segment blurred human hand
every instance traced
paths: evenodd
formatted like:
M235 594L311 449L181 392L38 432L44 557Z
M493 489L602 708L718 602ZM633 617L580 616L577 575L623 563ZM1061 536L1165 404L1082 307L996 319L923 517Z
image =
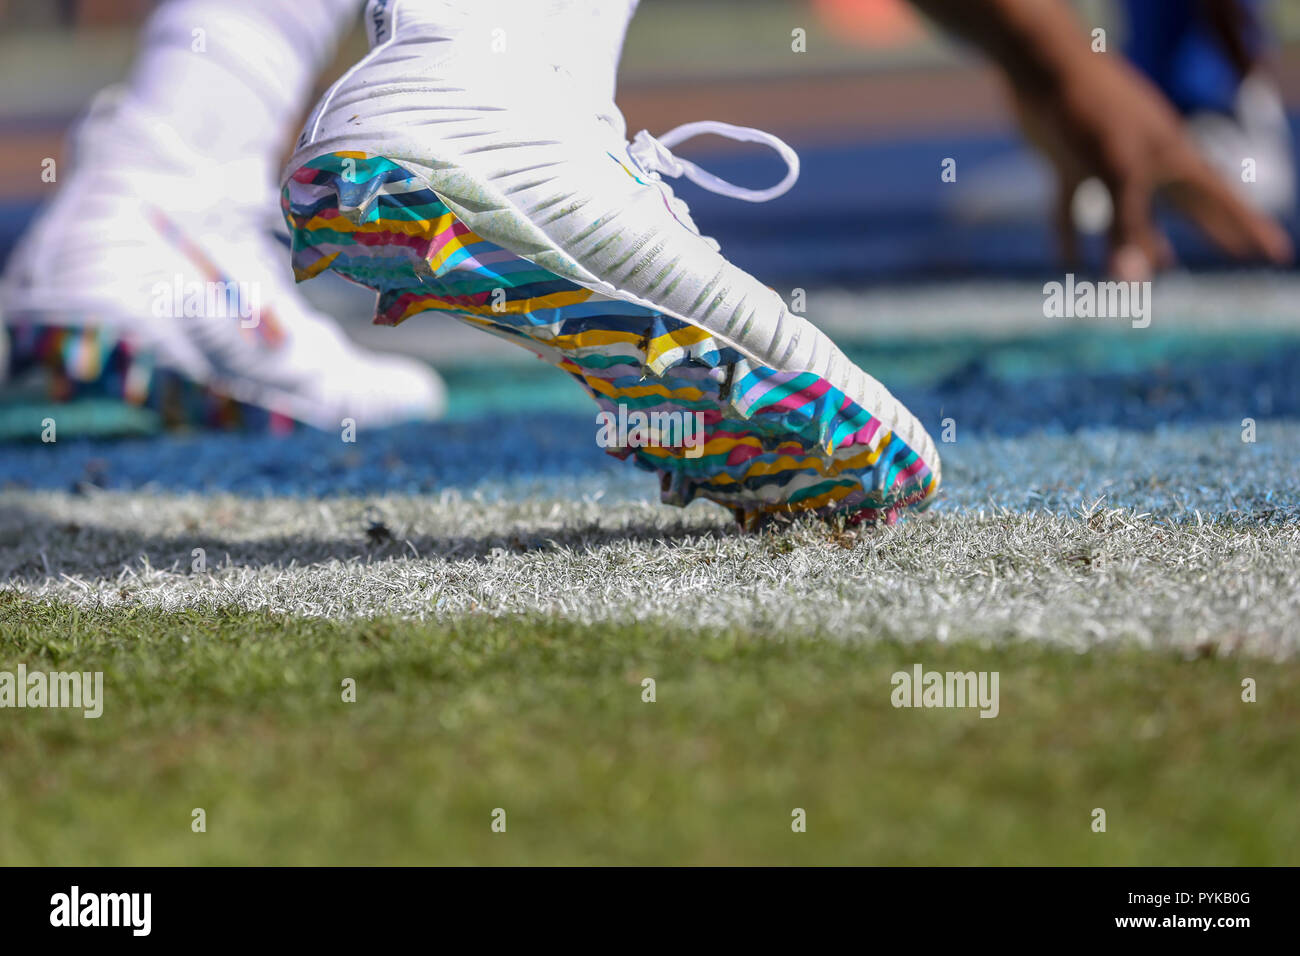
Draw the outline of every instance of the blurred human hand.
M1066 257L1074 259L1077 242L1070 209L1075 190L1085 179L1095 176L1108 188L1113 205L1108 263L1111 272L1126 280L1142 279L1173 260L1172 248L1153 219L1156 195L1164 195L1227 252L1240 258L1260 258L1281 264L1293 256L1290 239L1277 223L1249 208L1203 158L1163 94L1118 55L1095 52L1066 0L912 0L913 4L949 30L977 44L1002 68L1012 87L1014 103L1028 138L1044 152L1057 170L1059 191L1056 216Z
M1165 197L1231 256L1244 259L1263 259L1280 264L1291 260L1292 248L1286 232L1275 222L1249 207L1202 157L1176 112L1156 87L1124 61L1105 54L1083 53L1058 72L1058 82L1039 85L1011 80L1014 104L1026 135L1054 165L1058 179L1056 223L1066 258L1077 259L1077 237L1071 213L1072 197L1081 182L1095 175L1110 191L1113 205L1108 258L1109 271L1119 279L1142 280L1173 262L1172 247L1154 220L1154 205L1157 194Z

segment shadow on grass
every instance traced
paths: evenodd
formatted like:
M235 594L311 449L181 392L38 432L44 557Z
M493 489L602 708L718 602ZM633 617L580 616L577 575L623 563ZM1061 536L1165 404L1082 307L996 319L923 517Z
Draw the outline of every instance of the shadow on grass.
M0 582L34 584L58 577L100 577L116 574L126 566L185 571L192 568L196 549L201 549L208 569L232 567L273 568L329 562L380 561L401 557L429 560L487 562L503 554L598 550L617 544L668 544L704 539L721 539L741 533L726 513L719 510L713 523L682 519L667 522L610 520L539 529L522 525L479 535L411 533L390 526L377 517L347 522L348 527L320 537L305 535L283 535L251 540L208 533L199 528L175 534L147 534L86 523L69 522L20 506L0 517Z

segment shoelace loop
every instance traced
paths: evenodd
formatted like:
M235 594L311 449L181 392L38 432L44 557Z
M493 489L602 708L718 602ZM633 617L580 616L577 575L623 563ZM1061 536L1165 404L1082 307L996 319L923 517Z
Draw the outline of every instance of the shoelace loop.
M798 155L789 145L776 136L761 130L716 121L706 120L683 124L656 138L644 129L638 133L629 148L629 153L644 169L674 177L684 176L706 190L722 195L751 202L766 202L781 196L791 188L798 178L800 167ZM719 135L739 141L760 143L771 147L787 164L787 174L781 182L767 189L755 190L737 186L718 177L695 164L672 153L671 148L691 138L708 133Z

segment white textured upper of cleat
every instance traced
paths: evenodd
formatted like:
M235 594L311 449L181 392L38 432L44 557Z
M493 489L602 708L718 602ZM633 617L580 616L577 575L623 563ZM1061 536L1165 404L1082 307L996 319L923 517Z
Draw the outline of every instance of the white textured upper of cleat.
M77 151L84 160L73 169L14 250L0 288L5 322L108 326L165 367L251 404L260 405L323 428L338 428L344 416L370 427L439 416L446 404L442 383L433 371L405 358L366 352L346 338L333 320L312 308L295 288L287 253L266 226L279 218L270 170L237 161L217 168L195 168L193 157L179 155L164 126L119 97L100 97L76 133ZM231 314L230 301L242 302L246 292L256 299L257 314ZM274 324L276 335L258 335L263 320Z

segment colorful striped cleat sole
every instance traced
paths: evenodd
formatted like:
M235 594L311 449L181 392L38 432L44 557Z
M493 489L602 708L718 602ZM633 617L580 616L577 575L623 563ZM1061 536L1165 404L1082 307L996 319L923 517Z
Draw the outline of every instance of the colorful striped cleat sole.
M350 151L323 154L300 165L286 180L281 203L292 234L294 271L300 282L330 269L379 293L376 324L396 325L419 313L437 311L517 343L571 375L601 407L592 433L616 436L620 443L606 450L660 475L663 501L682 506L701 496L732 509L741 523L752 529L775 517L803 514L892 523L907 508L923 509L933 501L939 485L939 462L927 437L925 456L826 379L805 371L776 369L754 362L701 327L637 303L595 292L477 235L417 172L384 158Z
M137 348L129 339L117 334L108 324L72 325L26 322L7 327L11 353L8 365L15 379L40 372L47 400L57 403L97 400L109 403L109 408L136 409L153 414L153 427L165 429L206 429L277 434L291 433L297 425L292 417L252 404L242 402L223 392L160 365L148 349ZM133 423L137 420L128 416L122 420Z

